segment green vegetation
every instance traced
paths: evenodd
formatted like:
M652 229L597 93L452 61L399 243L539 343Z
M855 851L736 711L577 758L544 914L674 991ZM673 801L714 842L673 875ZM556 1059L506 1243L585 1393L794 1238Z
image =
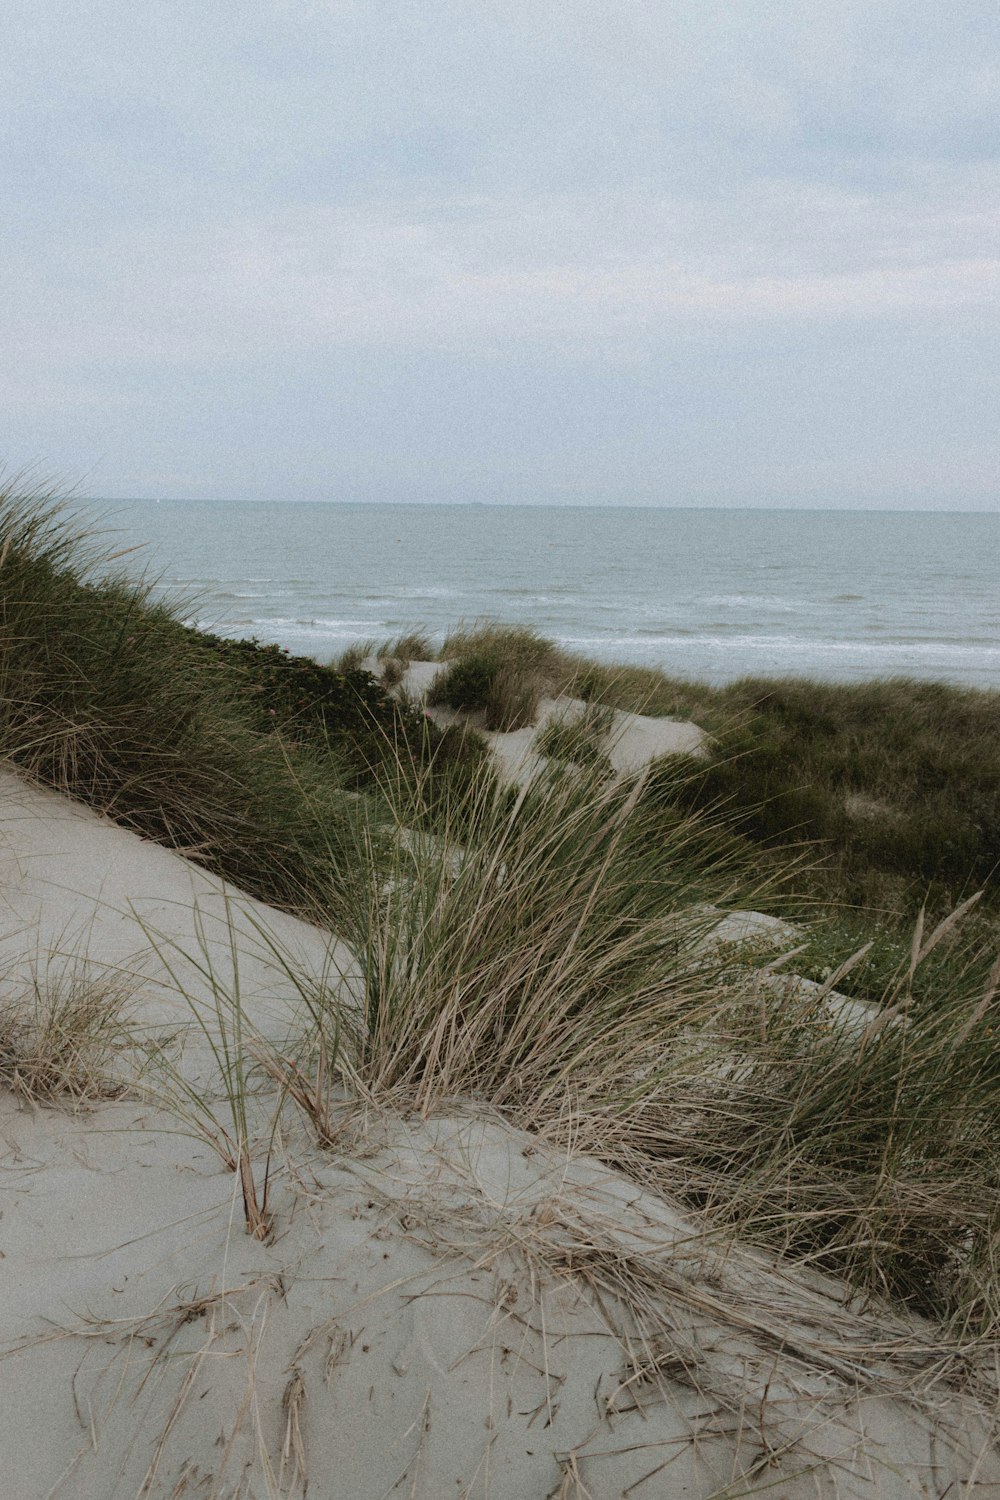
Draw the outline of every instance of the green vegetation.
M128 827L188 855L267 900L304 910L326 899L332 877L331 830L350 813L348 789L372 784L384 765L420 764L434 754L438 738L419 712L402 709L364 672L339 673L255 643L221 641L187 629L165 608L152 602L148 587L108 571L110 560L78 534L56 502L8 489L0 494L0 755L34 780L71 794Z
M450 664L435 684L430 701L468 712L482 712L486 730L513 730L534 722L540 698L547 692L556 692L564 681L571 658L531 630L485 624L469 629L451 631L441 650L441 659Z
M417 748L425 736L432 733L422 714L388 696L385 685L358 667L326 667L311 658L290 655L287 650L253 640L229 640L192 629L187 632L191 644L214 660L228 685L239 697L241 708L257 734L281 733L286 739L333 756L345 777L360 785L371 783L379 768L396 765L403 747Z
M613 711L601 705L591 704L582 714L551 719L539 735L536 744L539 752L551 758L589 766L598 766L610 771L610 764L605 747L613 722Z
M320 1146L331 1145L334 1076L364 1098L434 1111L461 1094L594 1153L755 1239L948 1320L961 1338L1000 1327L1000 1095L998 967L976 947L997 920L960 907L961 897L992 874L1000 842L996 757L1000 698L902 682L855 685L745 681L717 691L573 659L530 632L484 627L449 638L440 697L502 727L529 721L541 695L569 691L592 705L581 721L548 730L549 772L520 794L498 787L479 736L456 728L442 735L354 665L325 668L266 646L197 635L89 551L55 507L9 493L0 497L0 753L31 777L70 793L273 902L304 909L342 936L357 963L356 1011L338 994L303 988L305 1030L278 1055L243 1026L239 996L217 991L217 1060L229 1103L198 1118L241 1179L250 1232L269 1232L266 1175L255 1171L247 1104L253 1066L308 1117ZM791 880L801 911L833 914L802 958L813 977L878 1001L860 1020L827 1008L823 989L774 997L767 972L704 945L718 907L774 905L780 876L790 914L787 839L800 845ZM640 777L614 779L599 745L611 706L676 715L694 713L715 737L706 762L665 760ZM35 1055L42 1092L75 1073L56 1030L34 1041L13 1023L0 1037L4 1076ZM103 1034L90 1000L59 1025ZM842 962L882 924L882 936L849 973ZM928 891L935 914L902 935ZM387 651L399 663L417 641Z
M903 680L844 685L747 679L719 692L716 701L720 727L714 757L698 788L698 801L736 804L746 834L766 846L794 835L821 842L828 854L828 869L846 899L865 902L885 888L902 894L933 887L943 900L989 881L1000 859L1000 782L996 770L1000 738L1000 695Z
M485 728L513 727L530 720L543 693L573 695L593 705L653 715L694 719L711 735L711 753L701 769L690 762L679 793L687 806L718 810L738 832L762 850L779 849L783 860L790 842L810 849L809 877L802 887L803 898L913 917L925 900L944 913L969 891L985 885L987 905L994 905L993 877L1000 862L1000 695L905 679L843 684L797 679L742 679L718 689L673 678L655 669L601 664L568 654L530 631L487 624L450 634L438 655L449 665L435 686L434 701L470 711L485 711ZM506 700L521 706L512 712L497 703L499 680Z

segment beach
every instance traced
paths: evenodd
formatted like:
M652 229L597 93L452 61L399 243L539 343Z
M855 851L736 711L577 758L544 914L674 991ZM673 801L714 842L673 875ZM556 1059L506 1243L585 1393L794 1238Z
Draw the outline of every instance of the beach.
M136 580L109 579L58 504L8 492L3 573L8 630L0 721L2 856L0 1043L0 1426L6 1488L20 1500L179 1500L180 1496L476 1500L781 1493L792 1500L993 1494L1000 1483L997 1353L995 997L992 895L969 882L996 857L985 792L995 774L996 696L931 682L698 685L578 656L525 627L453 629L440 647L412 632L331 664L188 626ZM806 815L827 835L832 857L803 860L794 839ZM855 891L877 893L880 907L843 909Z
M225 1168L226 1101L211 1060L237 1021L258 1048L285 1041L307 977L347 987L344 955L330 936L286 918L78 806L4 776L1 805L6 853L3 949L51 992L60 974L77 986L127 982L129 1019L141 1034L165 1024L188 1035L177 1069L211 1106L198 1123L146 1080L146 1097L93 1099L74 1108L32 1105L16 1091L2 1096L5 1173L0 1427L7 1492L27 1500L57 1491L65 1496L307 1494L375 1500L401 1485L414 1496L616 1495L629 1492L712 1494L736 1482L744 1494L778 1482L787 1496L909 1496L916 1473L985 1498L1000 1481L988 1406L941 1374L940 1337L929 1323L852 1306L843 1285L754 1251L716 1244L679 1208L580 1152L552 1146L469 1100L422 1120L337 1095L337 1136L323 1152L292 1127L273 1163L263 1238L247 1234L237 1174ZM261 1179L265 1146L255 1144L251 1170ZM266 1127L267 1096L253 1102Z

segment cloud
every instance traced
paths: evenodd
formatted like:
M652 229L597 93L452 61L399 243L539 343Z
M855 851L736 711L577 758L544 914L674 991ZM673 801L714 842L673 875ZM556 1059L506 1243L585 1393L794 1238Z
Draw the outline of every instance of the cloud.
M565 459L524 424L542 378L576 405L557 429L600 428L599 403L616 370L635 382L637 411L657 384L685 406L693 456L714 430L719 462L700 459L705 484L733 469L724 434L743 430L738 379L718 377L772 347L824 393L794 455L780 420L780 360L758 402L784 463L809 469L823 423L850 411L858 443L865 441L848 376L860 345L890 349L917 340L926 380L886 409L903 377L883 368L880 427L892 426L900 451L924 453L942 391L949 391L948 421L964 426L970 367L955 330L976 341L996 322L1000 185L995 134L1000 12L979 0L914 1L726 0L567 0L567 4L377 4L372 0L233 0L64 3L11 0L1 121L7 215L0 251L0 302L10 443L51 442L60 422L83 469L99 454L139 474L128 426L165 455L155 472L186 475L222 461L175 391L195 392L232 434L230 452L255 443L261 464L276 466L278 449L259 413L278 406L301 441L316 421L316 471L349 460L321 415L344 371L377 402L358 372L391 369L399 408L417 412L434 393L450 407L501 369L511 423L505 447L522 450L524 472L554 474ZM484 473L468 408L426 464ZM666 454L654 422L643 417L630 464L655 476ZM991 442L977 404L969 440L978 455ZM357 425L381 431L374 404L356 413Z
M19 292L8 314L6 343L22 360L199 361L331 347L420 346L516 355L521 350L614 347L634 338L642 351L680 324L712 327L758 320L864 320L989 311L999 291L995 231L1000 214L998 186L969 170L940 175L932 206L903 193L878 196L777 183L756 184L726 200L660 198L636 191L590 197L414 199L360 207L298 206L265 218L235 218L188 230L138 224L26 253L10 246L0 252L2 281Z

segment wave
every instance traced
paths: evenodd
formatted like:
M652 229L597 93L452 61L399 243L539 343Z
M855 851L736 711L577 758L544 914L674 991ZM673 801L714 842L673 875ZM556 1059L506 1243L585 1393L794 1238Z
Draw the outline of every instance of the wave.
M763 609L787 613L803 610L814 610L820 606L814 600L801 598L788 598L784 596L743 594L707 595L698 599L697 604L704 608Z
M674 629L670 631L602 634L580 634L562 633L557 636L558 643L567 646L606 646L647 648L651 646L696 646L722 651L762 650L795 654L850 653L873 655L966 655L1000 659L1000 643L939 639L902 640L870 642L857 639L809 638L782 635L710 634L695 630Z

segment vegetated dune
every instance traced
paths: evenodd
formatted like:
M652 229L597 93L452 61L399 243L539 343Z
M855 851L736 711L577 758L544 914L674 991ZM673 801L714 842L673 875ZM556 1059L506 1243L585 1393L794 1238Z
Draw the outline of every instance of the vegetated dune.
M514 1125L467 1097L421 1117L375 1096L352 1075L348 1041L358 996L356 959L330 936L271 909L78 805L5 776L3 786L4 900L0 915L9 1015L0 1043L4 1197L0 1231L0 1491L14 1500L298 1496L335 1500L637 1496L986 1497L1000 1493L996 1350L869 1299L780 1257L743 1246L632 1177ZM338 1085L304 1112L286 1109L310 1083L295 1048L300 1026L332 992L342 1000L345 1033Z
M519 786L531 781L543 770L547 756L559 752L558 740L576 738L576 746L568 745L570 759L576 749L590 750L592 756L602 755L616 774L630 774L664 755L703 756L708 738L702 728L689 721L608 708L600 719L591 719L592 706L570 694L560 693L553 697L541 695L531 712L531 722L520 727L500 730L482 727L483 714L467 713L434 703L425 711L437 724L474 723L484 735L503 780ZM422 703L433 694L434 683L448 672L449 662L409 661L397 687L411 699ZM377 676L383 675L385 662L376 657L368 657L360 664Z

